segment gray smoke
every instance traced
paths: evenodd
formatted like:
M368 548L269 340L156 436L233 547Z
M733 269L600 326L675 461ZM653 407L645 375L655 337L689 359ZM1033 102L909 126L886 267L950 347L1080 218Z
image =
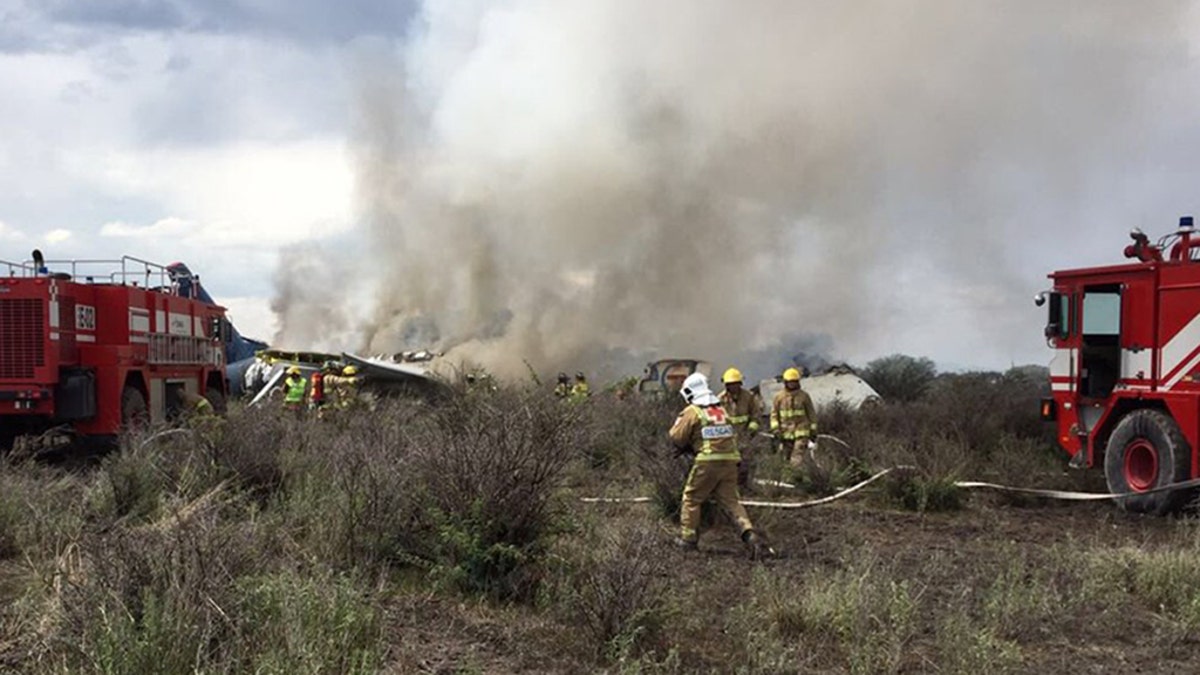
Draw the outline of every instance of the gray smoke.
M700 355L723 365L760 350L828 339L842 356L892 352L891 335L919 336L933 319L981 339L992 360L1038 337L1024 321L1031 271L1014 262L1022 240L1075 210L1091 181L1111 175L1121 163L1143 161L1170 134L1160 102L1190 67L1183 31L1189 17L1183 3L1068 0L1051 3L943 0L858 3L794 0L743 3L694 0L506 0L425 4L401 52L366 51L356 68L362 82L354 144L367 259L354 270L372 270L373 298L345 327L368 352L431 346L511 376L525 372L525 360L542 370L588 368L615 354ZM327 335L294 323L286 255L277 300L287 335L320 343ZM1183 111L1166 116L1184 125Z

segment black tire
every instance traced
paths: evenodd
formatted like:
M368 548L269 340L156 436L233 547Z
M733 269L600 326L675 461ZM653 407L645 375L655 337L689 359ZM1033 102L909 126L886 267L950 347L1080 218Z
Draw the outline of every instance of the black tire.
M1109 492L1119 494L1140 492L1184 481L1190 477L1191 448L1177 425L1170 416L1160 410L1142 409L1128 414L1118 423L1106 446L1104 465ZM1182 507L1190 493L1187 489L1158 492L1115 500L1123 509L1130 512L1164 515Z
M211 387L204 393L204 398L207 399L216 414L223 415L227 412L227 400L225 394L219 389Z
M127 385L123 390L121 400L121 414L122 424L125 429L129 429L147 426L150 418L145 398L140 390L135 387Z

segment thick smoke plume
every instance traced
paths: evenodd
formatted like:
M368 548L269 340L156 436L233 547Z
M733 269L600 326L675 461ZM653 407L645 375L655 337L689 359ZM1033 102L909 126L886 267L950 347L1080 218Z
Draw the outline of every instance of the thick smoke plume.
M743 3L696 0L511 0L424 4L399 54L364 56L354 150L368 259L354 271L372 270L373 298L348 328L370 353L431 346L507 375L521 374L527 361L541 370L595 367L614 353L705 356L722 364L775 344L791 350L805 334L849 357L896 351L888 336L900 332L920 343L942 307L953 308L947 320L993 362L1037 343L1037 316L1026 324L1029 270L1013 266L1017 242L1073 210L1097 173L1144 156L1170 125L1148 126L1178 74L1189 67L1181 3L1068 0L1050 3L943 0L853 3L795 0ZM328 334L293 320L304 312L281 295L276 301L286 336L318 346ZM286 255L279 288L296 288Z

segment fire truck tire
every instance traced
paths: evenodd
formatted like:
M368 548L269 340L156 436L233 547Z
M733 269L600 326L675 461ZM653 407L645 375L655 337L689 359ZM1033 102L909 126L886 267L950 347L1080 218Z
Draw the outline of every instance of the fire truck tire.
M216 413L222 415L226 413L227 409L227 401L223 392L218 389L210 388L205 392L204 396L208 401Z
M1105 454L1105 472L1109 491L1113 493L1139 492L1187 480L1190 475L1191 449L1178 426L1170 416L1160 410L1142 409L1130 413L1120 420L1107 443ZM1116 500L1125 511L1163 515L1182 507L1188 496L1188 490L1173 490Z
M121 400L122 424L127 428L145 425L149 420L148 407L144 396L138 388L131 386L126 386L123 390Z

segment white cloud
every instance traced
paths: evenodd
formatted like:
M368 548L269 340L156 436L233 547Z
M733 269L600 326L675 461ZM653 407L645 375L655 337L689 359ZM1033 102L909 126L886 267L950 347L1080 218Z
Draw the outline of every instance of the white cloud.
M63 242L71 238L72 232L68 230L59 228L50 231L45 234L43 238L46 243L51 244L55 244Z
M187 221L174 217L167 217L146 226L141 226L120 221L109 222L101 226L99 234L104 237L126 238L135 237L155 237L183 235L187 233L190 225Z
M26 237L22 232L2 221L0 221L0 241L23 241Z
M339 233L350 228L353 209L353 177L341 142L320 140L273 144L245 143L214 148L106 149L77 153L71 161L71 172L103 192L157 201L172 213L187 215L163 219L147 227L116 221L102 226L101 235L125 237L178 235L189 241L203 241L211 245L236 245L269 242L278 245Z

